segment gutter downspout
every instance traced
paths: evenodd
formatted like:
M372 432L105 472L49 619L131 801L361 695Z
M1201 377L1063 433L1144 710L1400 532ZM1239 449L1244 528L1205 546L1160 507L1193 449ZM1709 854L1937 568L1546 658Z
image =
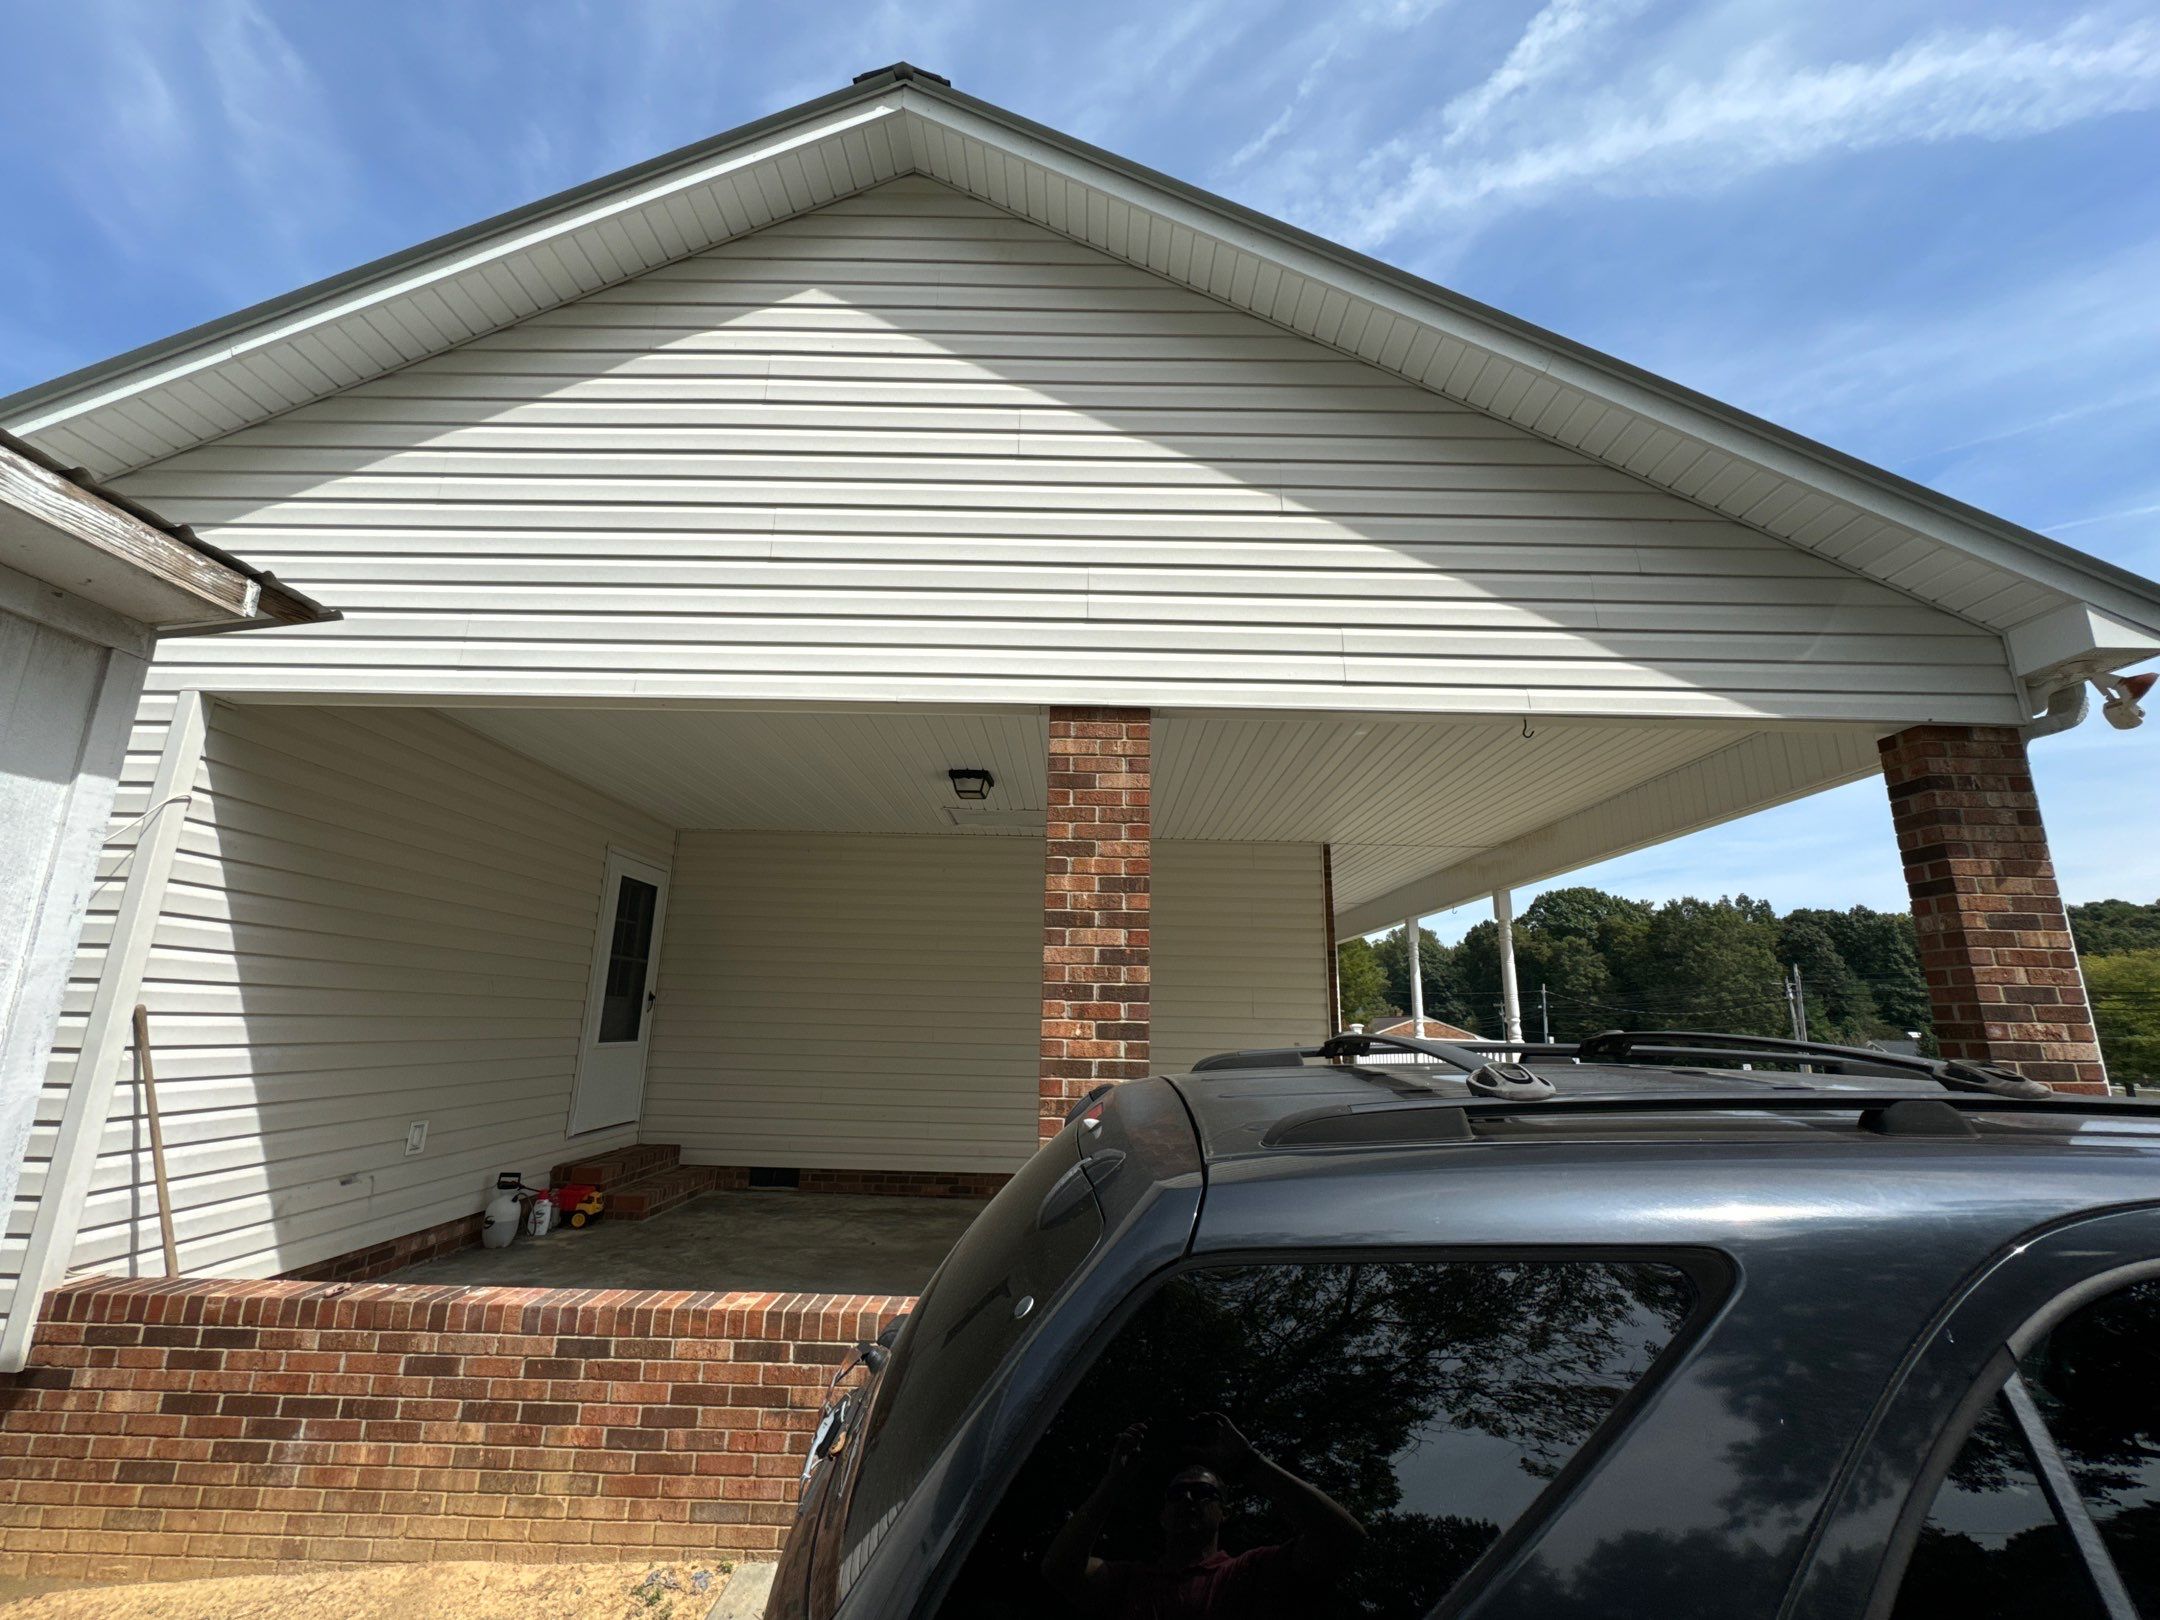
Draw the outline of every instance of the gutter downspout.
M2074 728L2086 719L2090 710L2090 696L2088 683L2082 676L2071 682L2056 688L2051 692L2045 712L2019 728L2020 737L2028 744L2038 738L2052 735Z

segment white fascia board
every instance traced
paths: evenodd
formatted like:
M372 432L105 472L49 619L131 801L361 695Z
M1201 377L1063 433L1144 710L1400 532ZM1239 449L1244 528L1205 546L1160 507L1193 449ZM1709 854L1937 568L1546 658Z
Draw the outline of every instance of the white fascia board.
M1818 456L1662 387L1539 336L1405 286L1400 282L1251 219L1241 218L934 95L910 89L904 96L910 115L969 136L1192 232L1262 258L1691 439L2076 599L2087 599L2160 629L2160 593L2135 591L2089 573L2075 558L2052 556L2044 537L2021 538L1957 516L1847 465Z
M16 434L28 436L246 354L285 342L359 312L375 308L471 270L505 260L604 220L629 214L718 179L749 170L852 129L898 117L900 97L893 95L665 176L445 258L410 273L276 321L242 337L219 344L98 393L75 398L40 415L9 425Z
M2005 637L2013 673L2043 696L2038 689L2052 683L2103 673L2160 656L2160 635L2125 624L2083 602L2074 602L2012 628Z

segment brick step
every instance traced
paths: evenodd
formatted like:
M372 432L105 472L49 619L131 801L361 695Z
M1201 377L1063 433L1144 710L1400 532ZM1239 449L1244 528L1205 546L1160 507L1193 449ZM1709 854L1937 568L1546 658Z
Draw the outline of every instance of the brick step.
M709 1167L676 1165L608 1190L603 1218L635 1221L649 1219L679 1207L700 1193L713 1189L715 1177Z
M556 1165L551 1173L550 1184L585 1183L609 1190L650 1175L679 1167L679 1146L658 1144L636 1144Z

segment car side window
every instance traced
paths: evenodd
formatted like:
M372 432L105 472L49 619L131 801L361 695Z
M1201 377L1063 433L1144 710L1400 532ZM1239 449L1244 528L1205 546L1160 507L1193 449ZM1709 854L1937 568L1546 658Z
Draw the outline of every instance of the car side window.
M2020 1372L2076 1486L2077 1495L2132 1601L2141 1613L2160 1616L2160 1281L2144 1281L2109 1294L2068 1316L2020 1361Z
M2063 1615L2078 1620L2105 1615L2072 1539L2050 1503L2006 1398L1998 1395L1982 1412L1938 1491L1899 1588L1892 1620L1977 1620L1989 1616Z
M1406 1620L1428 1613L1551 1485L1675 1340L1697 1299L1688 1274L1673 1266L1629 1261L1423 1261L1244 1265L1186 1272L1154 1292L1107 1344L1029 1455L978 1537L940 1612L944 1620L988 1620L1048 1614L1349 1617Z
M1984 1410L1937 1494L1899 1588L1894 1620L2060 1612L2083 1616L2128 1611L2160 1616L2160 1280L2117 1289L2071 1313L2025 1354L2005 1388Z

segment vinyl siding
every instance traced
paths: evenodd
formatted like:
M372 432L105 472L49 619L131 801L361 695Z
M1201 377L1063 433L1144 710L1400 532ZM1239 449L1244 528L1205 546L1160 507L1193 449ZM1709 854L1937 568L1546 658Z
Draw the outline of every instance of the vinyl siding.
M544 1174L563 1148L608 845L667 862L671 830L433 714L405 711L216 705L145 979L182 1264L193 1273L266 1276L477 1211L499 1170ZM72 1258L78 1268L161 1271L146 1125L130 1076L120 1077ZM40 1191L84 1016L110 935L117 882L105 882L92 905L10 1230L9 1253L19 1253L31 1203ZM140 816L171 700L152 697L142 714L114 813ZM425 1151L405 1156L406 1125L429 1120ZM587 1140L630 1140L626 1129Z
M1154 845L1151 944L1153 975L1151 1062L1158 1070L1181 1072L1209 1053L1248 1047L1312 1045L1328 1033L1328 963L1320 845L1158 842Z
M1034 1148L1043 863L1041 842L1028 838L855 836L684 831L678 839L648 1074L644 1137L679 1144L693 1162L835 1168L1012 1169Z
M346 611L343 624L168 647L154 678L213 689L419 695L1052 702L1947 721L2018 719L2000 638L1549 441L923 179L906 179L693 256L131 474L126 489Z
M644 1139L679 1143L692 1162L803 1167L1012 1170L1035 1148L1043 849L1036 839L683 832L678 842L647 1091ZM1156 843L1154 902L1154 1066L1174 1069L1220 1047L1312 1040L1322 1028L1325 954L1318 846Z

